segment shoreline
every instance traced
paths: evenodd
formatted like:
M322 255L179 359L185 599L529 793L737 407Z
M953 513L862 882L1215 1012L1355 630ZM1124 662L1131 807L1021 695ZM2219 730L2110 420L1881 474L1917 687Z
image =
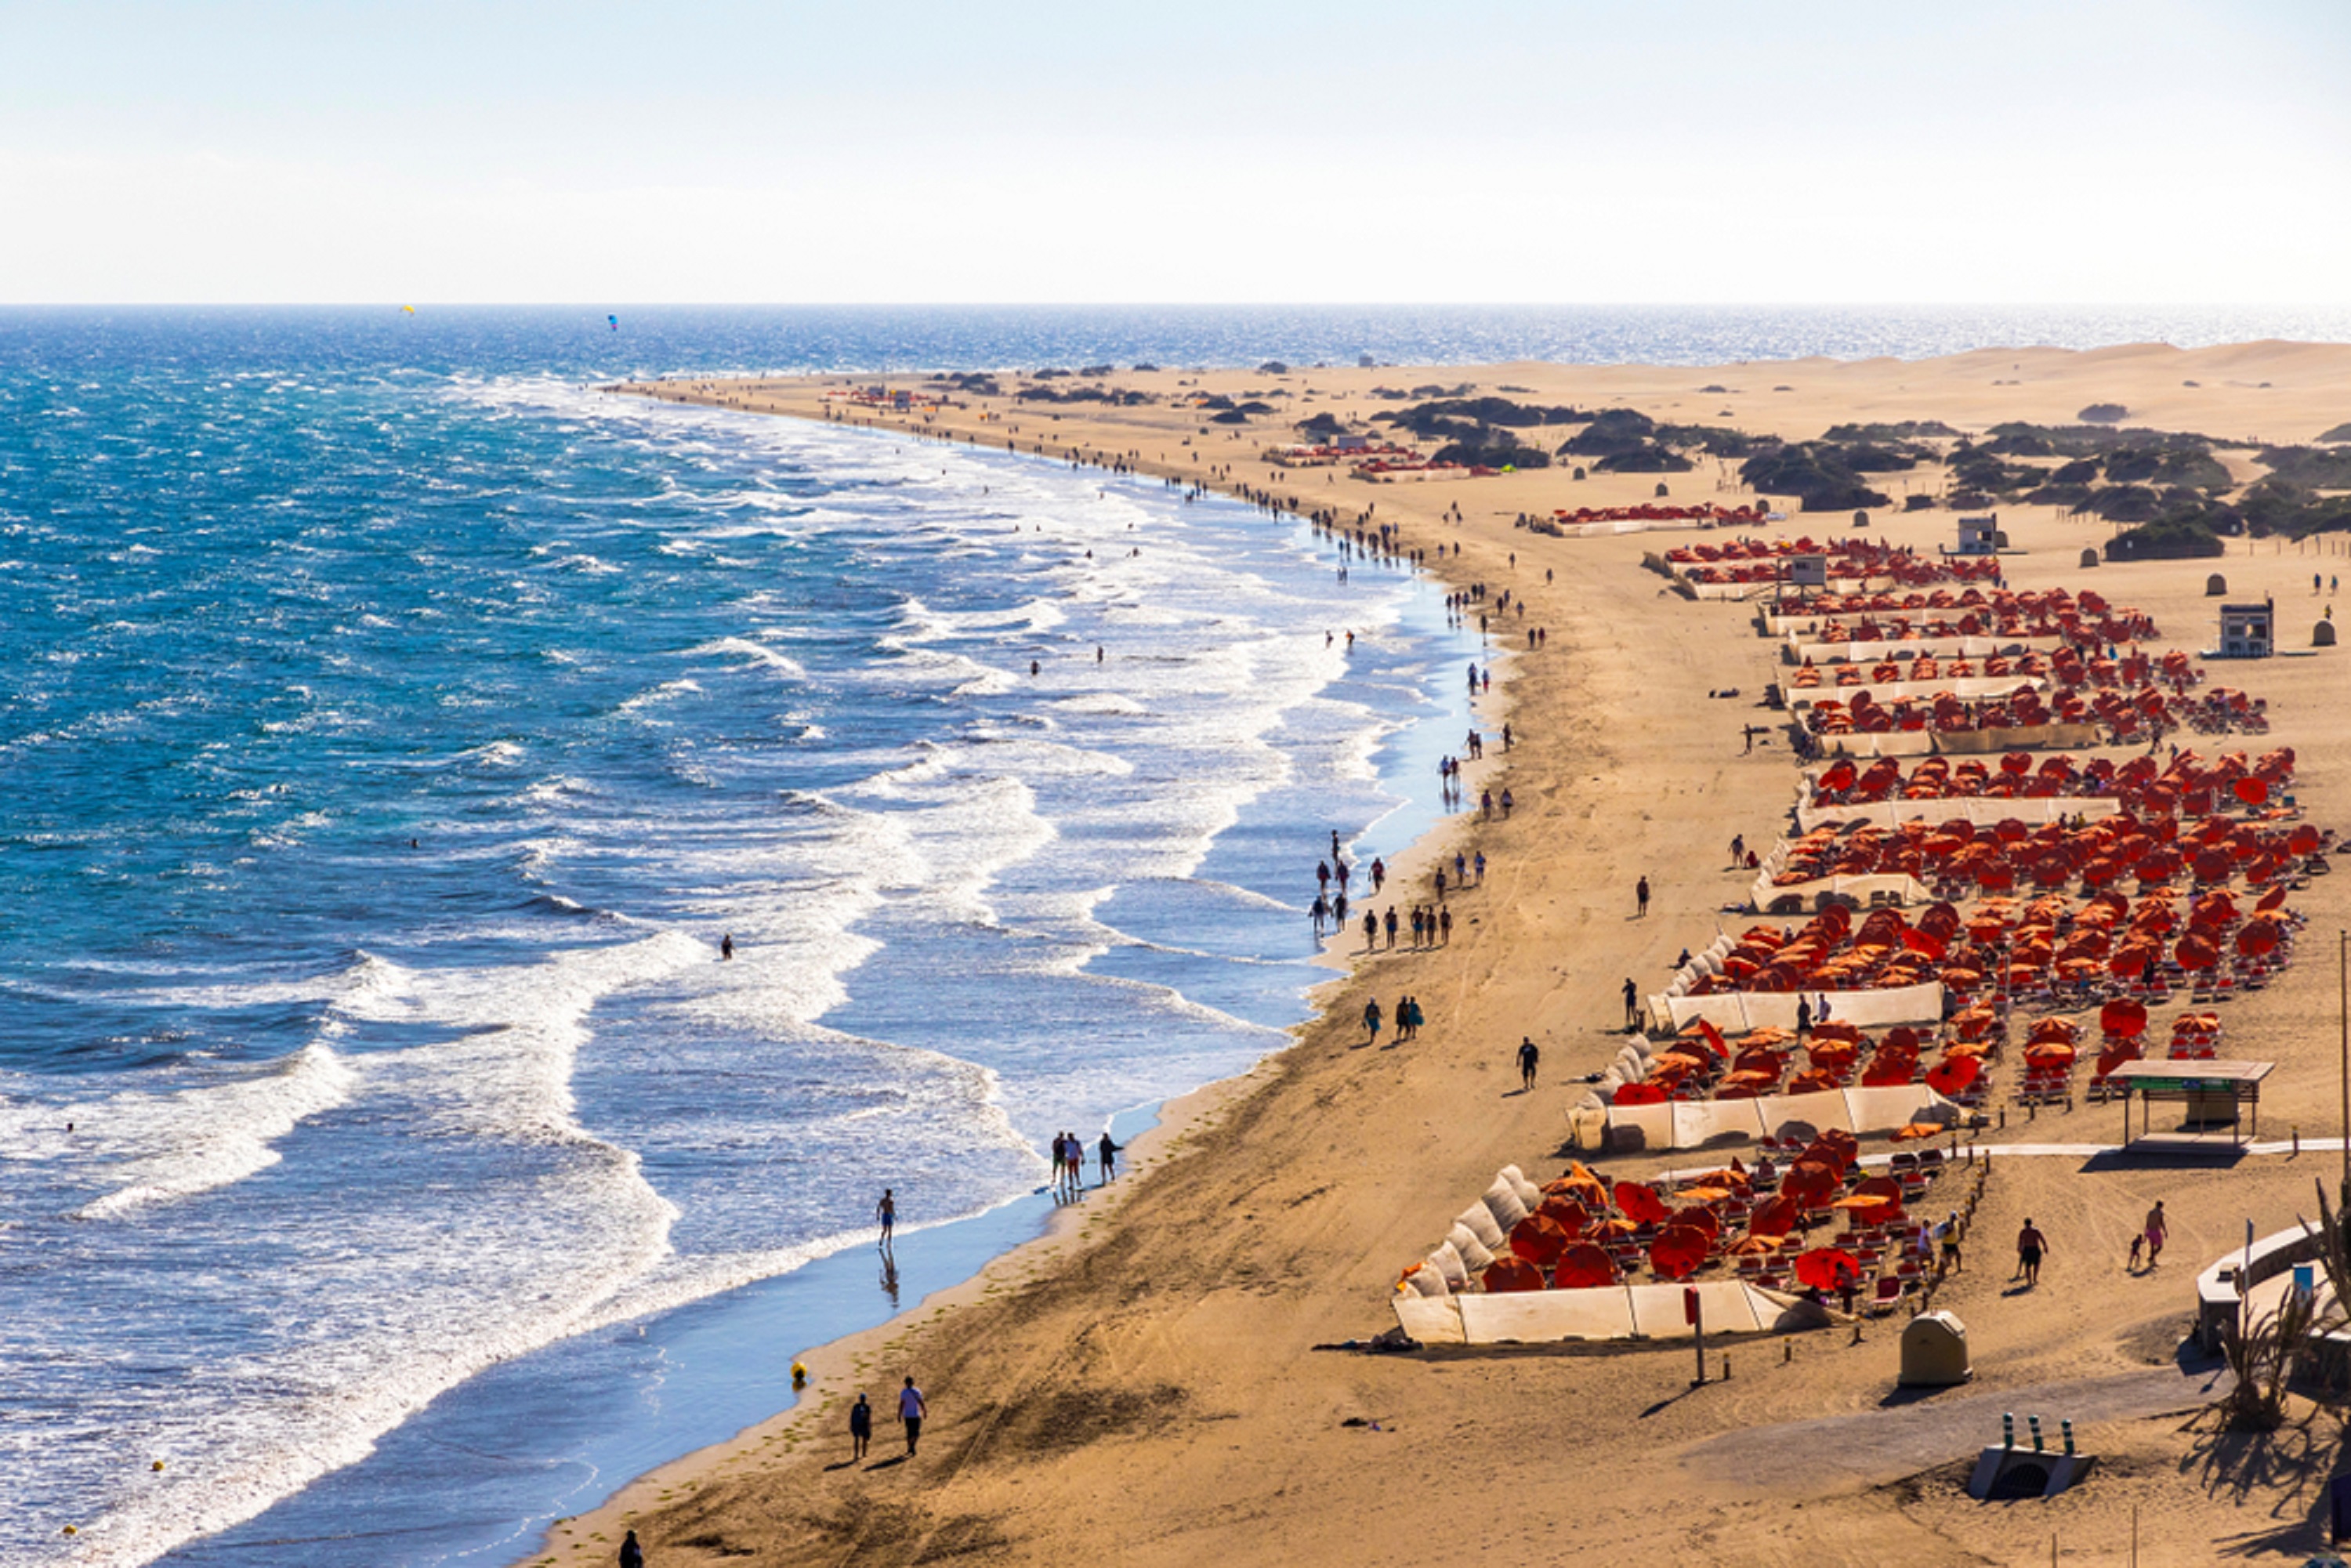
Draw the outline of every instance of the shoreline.
M1122 1174L1113 1186L1089 1187L1079 1203L1054 1203L1036 1234L990 1257L968 1276L905 1304L880 1322L782 1354L785 1361L808 1364L809 1382L781 1409L726 1437L695 1448L630 1479L593 1508L552 1521L526 1553L506 1560L517 1567L563 1562L566 1553L611 1549L639 1516L780 1444L788 1452L801 1440L797 1428L846 1399L856 1372L911 1329L1032 1279L1043 1269L1069 1260L1092 1245L1092 1228L1113 1223L1126 1199L1158 1166L1247 1098L1263 1091L1270 1072L1307 1030L1328 1022L1329 998L1356 977L1353 926L1333 932L1308 962L1332 972L1303 988L1304 1016L1289 1029L1291 1042L1270 1051L1241 1071L1208 1082L1136 1113L1152 1115L1151 1124L1123 1147ZM1470 811L1466 805L1458 813L1442 809L1397 852L1385 856L1394 883L1437 862L1446 838ZM1498 729L1509 707L1512 658L1487 653L1495 684L1474 701L1477 722ZM1499 785L1506 760L1491 757L1461 764L1463 779ZM1364 825L1359 839L1416 802L1405 793L1389 814ZM939 1228L982 1222L998 1209L945 1222ZM1223 497L1270 512L1258 499L1233 489ZM1454 587L1432 567L1421 566L1418 573ZM1038 454L1015 454L1023 461L1052 461Z
M1562 1531L1630 1563L1708 1560L1732 1546L1759 1563L2014 1562L2049 1544L2043 1525L2095 1539L2144 1506L2161 1522L2157 1562L2210 1562L2215 1542L2256 1530L2294 1549L2322 1544L2307 1492L2184 1479L2228 1463L2207 1417L2167 1421L2119 1405L2083 1431L2112 1478L2022 1519L1984 1513L1942 1469L1871 1457L1893 1371L1889 1330L1832 1343L1810 1335L1694 1398L1686 1349L1526 1347L1510 1355L1353 1357L1312 1347L1387 1327L1390 1284L1504 1162L1541 1178L1561 1160L1573 1079L1614 1053L1617 977L1663 973L1677 947L1698 947L1750 880L1724 866L1723 841L1785 831L1790 758L1779 729L1750 757L1738 741L1779 661L1734 606L1683 600L1641 567L1646 538L1546 538L1520 530L1513 515L1646 501L1657 475L1541 472L1377 488L1262 467L1256 444L1307 411L1305 400L1232 437L1165 404L1178 382L1241 399L1278 380L1360 421L1370 384L1426 373L1489 392L1638 409L1657 419L1732 418L1802 441L1841 421L1948 420L1978 434L2008 418L2065 423L2087 403L2127 403L2133 425L2304 443L2351 414L2351 348L2252 344L2215 350L1983 350L1930 362L1746 365L1717 386L1688 368L1541 365L1163 374L1146 383L1160 406L872 411L874 429L1106 461L1303 511L1398 519L1412 547L1446 543L1447 580L1518 586L1547 636L1503 683L1521 744L1510 764L1520 807L1512 823L1452 822L1495 852L1497 878L1447 951L1355 958L1316 996L1321 1016L1180 1137L1092 1237L858 1349L920 1370L934 1410L921 1462L831 1477L826 1452L706 1454L692 1496L653 1497L635 1520L663 1563L910 1563L967 1552L1029 1560L1119 1542L1125 1561L1175 1564L1282 1539L1298 1563L1411 1562L1450 1473L1480 1478L1486 1550L1535 1561ZM1974 1330L1980 1405L2120 1385L2168 1361L2189 1312L2188 1276L2257 1219L2273 1228L2310 1197L2290 1150L2229 1168L2003 1161L1979 1219L1995 1239L1937 1300ZM2095 588L2154 613L2162 647L2207 646L2206 573L2312 622L2311 549L2239 539L2220 558L2082 569L2075 558L2110 530L2042 506L2001 507L2019 553L2002 563L2022 588ZM2208 752L2290 745L2301 753L2296 793L2322 825L2351 810L2351 749L2324 656L2211 672L2273 701L2274 737L2192 737ZM2230 1028L2279 1065L2263 1128L2333 1130L2333 1020L2313 1019L2316 964L2231 1005ZM1556 1412L1573 1410L1576 1447L1632 1448L1671 1482L1678 1506L1560 1486ZM1364 1051L1347 1009L1393 977L1432 998L1429 1039L1406 1051ZM663 397L820 419L846 377L657 388ZM2057 1291L2003 1289L1997 1236L2031 1214L2056 1238ZM2011 1124L1985 1144L2103 1145L2107 1118L2092 1107ZM2126 1270L2122 1244L2155 1197L2171 1201L2178 1270ZM1872 532L1922 550L1950 538L1951 510L1873 512ZM1824 1468L1740 1462L1741 1433L1817 1444ZM2351 921L2351 890L2321 879L2294 902L2316 930ZM1544 1044L1543 1081L1530 1096L1499 1087L1520 1029ZM1675 497L1759 498L1705 469L1671 476ZM1641 1179L1691 1155L1607 1155L1608 1171ZM1819 536L1844 524L1834 512L1773 527ZM1628 909L1635 874L1656 883L1653 916ZM1953 1425L1937 1439L1954 1458L1984 1435ZM827 1411L810 1401L789 1418L813 1439ZM925 377L854 378L918 391ZM2254 474L2228 451L2233 484Z

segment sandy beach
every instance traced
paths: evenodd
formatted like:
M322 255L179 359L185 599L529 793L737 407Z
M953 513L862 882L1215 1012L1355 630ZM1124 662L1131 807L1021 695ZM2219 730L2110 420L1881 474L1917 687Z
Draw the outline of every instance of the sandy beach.
M1420 890L1457 850L1489 859L1483 884L1453 893L1449 946L1364 955L1358 931L1331 949L1343 967L1294 1045L1244 1077L1173 1104L1123 1180L1062 1212L1052 1232L867 1336L806 1351L811 1393L791 1412L634 1483L524 1561L607 1563L632 1527L653 1563L1551 1562L1604 1556L1626 1564L2299 1561L2325 1545L2325 1486L2340 1447L2332 1416L2296 1406L2296 1420L2273 1435L2222 1432L2205 1407L2211 1373L2177 1353L2193 1312L2192 1275L2242 1240L2248 1221L2265 1235L2314 1209L2341 1168L2331 1147L2235 1161L2109 1160L2082 1151L2118 1140L2111 1106L2016 1110L1980 1139L1995 1157L1963 1271L1946 1280L1933 1304L1959 1315L1970 1333L1974 1380L1928 1399L1895 1388L1900 1318L1729 1344L1730 1378L1693 1388L1687 1345L1526 1348L1373 1355L1321 1347L1368 1338L1395 1324L1388 1298L1403 1268L1443 1238L1451 1217L1515 1163L1538 1183L1560 1174L1571 1107L1623 1042L1624 982L1656 991L1683 949L1698 949L1746 919L1725 909L1752 879L1729 868L1733 835L1769 845L1784 831L1796 779L1784 716L1760 704L1785 673L1750 606L1691 600L1642 566L1691 532L1557 538L1518 526L1560 509L1672 501L1790 506L1776 536L1852 534L1850 511L1796 514L1785 498L1739 486L1736 462L1575 479L1566 458L1541 470L1371 485L1343 467L1279 468L1262 459L1317 413L1357 431L1374 415L1442 395L1632 410L1663 420L1807 441L1843 423L1938 421L1970 434L2007 420L2068 425L2088 405L2120 404L2128 424L2242 441L2307 443L2351 417L2351 347L1995 350L1917 361L1740 363L1703 369L1540 364L1115 372L1082 384L1143 394L1134 402L1016 401L920 376L662 383L628 389L719 407L870 425L878 437L1008 448L1330 513L1353 524L1373 507L1449 583L1508 591L1523 614L1496 612L1485 761L1470 766L1470 795L1509 788L1509 819L1455 818L1393 865L1391 886ZM2000 505L2009 585L2089 590L2151 614L2155 646L2192 653L2216 645L2208 576L2227 576L2229 601L2275 598L2280 651L2310 653L2333 598L2311 575L2351 570L2343 534L2310 545L2232 539L2223 559L2080 565L2114 526L2050 506ZM2269 988L2226 1004L2229 1051L2277 1064L2262 1106L2265 1136L2340 1138L2335 956L2323 940L2351 921L2351 886L2324 876L2292 895L2307 921L2298 962ZM2351 737L2335 651L2210 667L2210 678L2268 701L2267 737L2179 737L2209 754L2292 746L2311 822L2351 826ZM2102 1457L2090 1484L2047 1502L1979 1504L1963 1490L1968 1463L2008 1410L2074 1416L2085 1448ZM1937 465L1876 476L1894 505L1873 509L1867 532L1929 553L1954 541L1955 512L1901 509L1943 488ZM1367 1045L1364 1002L1419 997L1429 1020L1417 1040ZM918 1457L899 1455L891 1402L904 1375L925 1390L932 1416ZM2028 1216L2050 1239L2040 1288L2012 1282L2011 1239ZM2158 1197L2173 1230L2161 1267L2126 1265L2141 1215ZM850 1467L845 1411L860 1389L883 1416L871 1463ZM1590 1156L1610 1180L1714 1160L1683 1154ZM1195 400L1215 394L1274 411L1215 423ZM1542 1048L1539 1082L1521 1093L1513 1054L1522 1036ZM2219 454L2240 486L2262 472L2242 448ZM843 400L852 388L883 389L880 405Z

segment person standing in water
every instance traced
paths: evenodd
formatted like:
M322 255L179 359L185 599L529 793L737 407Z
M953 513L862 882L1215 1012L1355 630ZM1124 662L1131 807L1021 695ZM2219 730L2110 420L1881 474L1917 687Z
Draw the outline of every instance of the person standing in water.
M876 1204L875 1214L880 1228L880 1243L886 1248L892 1241L894 1225L895 1208L893 1189L886 1188Z
M1113 1141L1109 1131L1105 1130L1100 1137L1097 1147L1100 1183L1105 1184L1116 1178L1115 1160L1123 1146Z

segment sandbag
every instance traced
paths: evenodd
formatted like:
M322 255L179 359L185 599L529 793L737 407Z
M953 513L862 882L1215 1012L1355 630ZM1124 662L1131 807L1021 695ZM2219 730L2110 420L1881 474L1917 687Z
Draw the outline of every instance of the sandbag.
M1458 1291L1467 1287L1470 1270L1463 1255L1454 1241L1449 1239L1430 1254L1430 1260L1434 1263L1450 1289Z

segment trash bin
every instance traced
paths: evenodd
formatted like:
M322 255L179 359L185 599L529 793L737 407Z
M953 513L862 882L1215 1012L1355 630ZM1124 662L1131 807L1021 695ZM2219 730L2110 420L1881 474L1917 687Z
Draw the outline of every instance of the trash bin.
M1966 1327L1949 1312L1938 1311L1918 1314L1904 1330L1900 1345L1901 1369L1898 1380L1901 1386L1928 1387L1957 1385L1971 1380L1972 1373Z

